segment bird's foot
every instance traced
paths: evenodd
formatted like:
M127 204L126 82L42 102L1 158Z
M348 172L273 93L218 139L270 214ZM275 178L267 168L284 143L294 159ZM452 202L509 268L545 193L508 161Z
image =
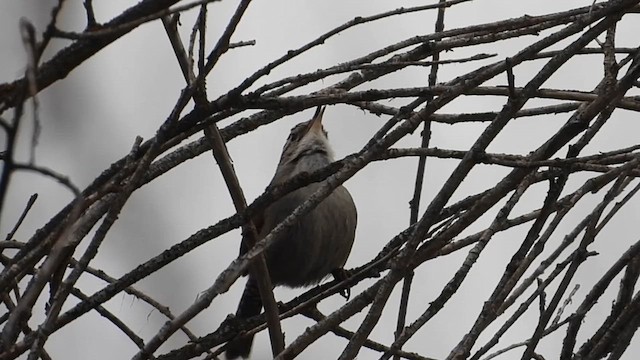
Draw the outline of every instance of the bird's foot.
M334 278L337 282L340 282L345 280L351 277L351 273L343 268L339 268L332 271L332 274ZM340 290L339 294L343 297L348 301L350 297L350 288L345 288L341 290Z

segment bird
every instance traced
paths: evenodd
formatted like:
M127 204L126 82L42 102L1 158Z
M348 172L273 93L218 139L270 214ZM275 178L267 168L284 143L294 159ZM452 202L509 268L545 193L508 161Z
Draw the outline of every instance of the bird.
M292 226L278 236L264 254L272 285L296 288L316 285L330 274L337 278L345 276L344 266L354 243L357 220L357 212L355 204L350 194L345 187L339 186L312 210L302 217ZM318 107L311 120L300 123L293 127L285 144L273 178L268 186L278 185L303 172L310 172L324 167L334 161L334 154L322 123L324 107ZM321 186L319 183L312 183L288 194L277 200L265 209L263 213L253 219L260 239L264 237L290 214ZM244 319L260 314L262 306L256 280L250 273L234 317ZM249 356L253 340L253 335L238 338L229 342L225 355L227 359L245 358ZM248 250L241 245L240 256Z

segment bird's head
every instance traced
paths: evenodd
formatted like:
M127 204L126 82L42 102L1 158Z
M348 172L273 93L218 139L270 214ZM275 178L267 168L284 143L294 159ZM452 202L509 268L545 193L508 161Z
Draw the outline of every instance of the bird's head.
M322 119L324 111L324 107L318 107L312 119L308 121L301 123L293 127L283 149L274 181L278 178L278 180L283 181L303 171L309 172L323 167L334 161L334 155L328 140L327 133L324 129L322 123Z

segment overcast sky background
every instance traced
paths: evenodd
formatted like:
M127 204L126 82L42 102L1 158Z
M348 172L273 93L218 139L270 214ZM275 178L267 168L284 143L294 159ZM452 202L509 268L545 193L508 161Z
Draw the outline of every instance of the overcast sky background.
M68 78L56 83L38 95L42 130L37 151L37 163L68 175L82 189L104 169L129 151L137 134L148 140L172 109L184 81L160 21L137 28L81 65ZM116 278L175 243L235 212L212 155L205 153L134 193L93 264ZM225 55L208 79L209 98L216 98L262 66L352 18L429 2L409 1L262 1L253 1L231 41L256 40L256 46L234 49ZM345 183L360 209L356 243L347 264L349 268L368 262L389 239L407 226L417 160L403 159L372 164ZM450 304L404 348L434 358L444 358L471 325L515 248L521 243L521 231L497 235ZM426 11L362 25L341 34L272 73L260 83L337 64L407 38L433 32L436 11ZM180 314L236 256L240 235L237 230L204 245L135 286ZM228 144L241 183L250 201L262 192L271 178L290 128L313 115L311 109L261 128ZM123 334L93 312L53 335L46 348L54 359L109 359L130 357L138 350ZM0 232L3 237L12 227L32 192L40 196L16 237L23 241L73 198L68 191L50 180L22 171L14 175L2 217ZM0 5L0 42L6 51L0 52L0 82L10 81L23 75L25 58L17 24L22 16L43 30L55 1L4 1ZM590 0L536 1L477 0L446 10L445 29L484 23L525 15L538 15L592 4ZM592 283L638 236L628 231L636 220L640 205L636 200L617 216L592 248L602 254L588 263L575 279L582 285L573 304L580 302ZM324 122L338 159L359 150L386 119L341 104L327 108ZM561 126L569 114L513 120L490 147L489 151L528 154ZM417 272L408 318L413 321L437 295L463 260L465 251L426 263ZM132 296L118 295L106 305L145 340L154 335L166 319ZM551 88L592 90L602 76L602 56L592 55L573 60L543 86ZM439 72L439 83L515 53L540 38L529 37L442 54L443 58L462 58L478 52L497 53L498 57L481 62L442 66ZM619 109L584 155L638 144L637 116ZM244 284L243 278L187 326L199 336L213 331L228 314L234 312ZM459 150L467 150L486 125L434 125L431 146ZM509 170L479 165L472 173L473 182L465 182L453 197L452 202L488 188ZM456 165L455 161L429 159L421 210L426 206ZM427 85L428 68L415 67L364 85L386 88ZM498 97L467 97L446 107L440 113L499 110L506 100ZM397 285L381 321L370 337L386 344L392 343L400 289ZM217 38L237 4L233 1L223 1L209 5L209 42ZM301 359L335 359L347 342L329 335L306 350ZM68 1L59 22L62 29L81 31L86 23L81 1ZM500 343L499 347L527 339L537 320L537 311L531 311ZM131 1L94 1L98 21L104 22L131 6ZM598 194L566 220L553 238L557 243L602 198ZM639 21L624 21L618 29L618 46L638 46ZM518 215L539 206L547 185L538 185L513 212ZM299 318L283 322L288 343L313 322ZM523 86L545 62L540 61L516 69L516 85ZM27 115L21 133L18 157L26 161L32 124ZM542 340L541 353L554 359L565 331L561 329L558 337ZM270 357L267 335L260 333L252 351L256 359ZM345 301L337 295L321 303L320 310L327 314ZM79 285L89 294L102 288L103 284L85 276ZM183 345L187 339L179 333L156 353ZM301 290L277 289L276 298L284 302L299 294ZM187 37L193 23L194 10L182 16L182 30ZM610 291L606 301L600 301L595 310L605 317L615 293ZM418 147L418 132L400 142L397 147ZM462 235L481 230L491 220L491 212ZM326 81L297 91L304 94L332 84ZM355 331L366 311L344 324ZM377 358L376 353L362 348L359 359ZM69 43L60 40L53 43L48 55ZM630 360L640 349L636 341L626 354ZM487 84L504 85L507 79L498 77ZM351 290L354 295L372 283L366 282ZM39 324L41 313L35 313L31 326ZM552 102L532 101L528 107ZM479 346L488 339L481 336ZM515 358L515 352L503 358Z

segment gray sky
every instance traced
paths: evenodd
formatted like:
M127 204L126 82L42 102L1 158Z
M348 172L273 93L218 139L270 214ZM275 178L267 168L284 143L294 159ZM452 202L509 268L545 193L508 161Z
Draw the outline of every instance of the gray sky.
M37 151L37 163L68 175L81 189L112 163L128 152L138 134L148 140L170 112L184 82L161 23L156 21L131 32L72 72L70 76L44 90L38 97L42 130ZM204 227L232 214L233 206L212 156L208 153L182 165L133 194L93 265L117 277ZM234 49L224 56L208 80L210 98L215 98L270 61L354 17L370 15L400 7L416 6L419 1L294 1L274 0L252 2L232 41L255 40L256 46ZM346 183L360 211L355 246L346 266L352 267L367 263L387 241L407 226L417 160L405 159L371 164ZM513 232L496 236L449 306L404 347L438 359L445 357L471 325L523 234ZM367 24L341 34L270 74L266 81L319 69L367 54L376 49L410 37L433 32L436 11L427 11ZM237 255L240 231L235 231L206 244L135 286L170 307L177 315L193 301ZM261 194L272 176L290 127L313 114L310 110L282 119L227 144L248 200ZM94 312L51 337L46 349L56 358L129 358L138 350L129 340ZM12 181L2 219L1 235L8 233L31 193L38 192L38 200L16 237L26 239L73 197L57 183L29 173L17 173ZM2 2L0 40L6 50L0 54L0 78L3 83L19 77L24 70L25 57L18 30L18 20L24 16L41 31L48 20L52 1ZM521 1L477 0L446 12L446 29L528 15L536 15L589 5L592 1ZM359 150L386 119L344 105L327 107L324 123L338 159ZM589 287L621 252L638 239L623 226L637 220L640 202L630 203L592 248L601 253L576 278L583 286L576 295L579 303ZM489 151L526 154L537 147L568 118L567 114L515 121L490 146ZM437 295L463 261L463 252L428 262L417 271L408 318L414 320ZM106 305L146 339L154 335L166 319L132 296L118 295ZM593 55L565 67L543 87L591 90L601 78L601 56ZM440 82L513 54L537 38L527 37L482 47L442 54L443 58L465 57L477 52L497 53L499 57L480 62L443 66L438 74ZM595 153L637 144L637 125L630 113L620 110L585 153ZM188 325L199 336L213 331L228 314L233 313L245 282L243 278ZM431 146L466 151L486 125L434 125ZM449 176L455 161L428 160L422 210ZM473 183L465 182L451 201L458 200L491 186L508 171L479 166ZM497 110L504 104L504 97L467 97L444 108L443 113ZM388 77L374 84L382 88L425 86L429 68L414 68ZM392 343L400 289L397 285L386 312L370 337L386 344ZM347 342L330 334L305 351L303 359L336 358ZM209 35L212 40L221 32L236 2L224 1L209 6ZM64 29L80 31L85 23L81 1L66 4L60 23ZM501 342L499 347L525 339L537 322L537 313L531 312ZM128 1L96 1L98 21L106 21L133 3ZM618 31L621 46L636 46L640 25L627 22ZM283 322L287 341L291 341L313 322L299 318ZM27 115L20 137L19 158L26 161L32 124ZM268 358L270 353L267 336L261 332L253 347L254 358ZM542 187L513 213L519 214L537 207L547 188ZM516 73L516 85L523 86L544 62L537 62ZM561 329L560 336L544 340L539 348L552 359L564 334ZM319 304L325 314L344 303L337 295ZM85 276L79 285L89 294L104 285ZM556 234L558 242L582 217L572 216ZM276 289L276 297L284 302L299 294L302 290ZM157 353L183 345L187 339L179 333ZM195 11L182 15L182 32L188 36ZM398 147L418 147L419 132L397 143ZM596 313L607 315L614 292L597 305ZM496 209L463 235L486 227ZM351 330L356 330L366 311L344 323ZM376 353L362 349L359 359L377 359ZM331 84L319 83L301 90L307 93ZM627 351L627 359L640 349L636 343ZM507 79L495 78L488 84L505 85ZM356 294L372 282L366 282L351 290ZM51 49L64 47L68 42L56 41ZM35 314L31 324L37 325L41 315Z

